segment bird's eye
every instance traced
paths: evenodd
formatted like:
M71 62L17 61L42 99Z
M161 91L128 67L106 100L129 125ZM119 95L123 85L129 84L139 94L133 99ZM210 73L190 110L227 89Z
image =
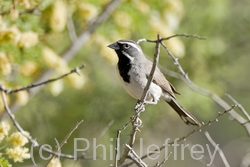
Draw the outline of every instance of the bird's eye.
M125 49L127 49L131 46L129 44L125 44L123 45Z

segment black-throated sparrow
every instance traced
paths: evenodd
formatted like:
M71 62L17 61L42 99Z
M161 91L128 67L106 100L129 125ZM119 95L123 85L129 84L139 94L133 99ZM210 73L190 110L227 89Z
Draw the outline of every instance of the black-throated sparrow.
M141 98L149 76L153 63L146 58L140 46L135 42L131 40L120 40L112 44L108 45L108 47L114 49L119 59L118 64L117 64L120 76L124 87L127 92L133 97L137 99ZM155 73L146 98L146 104L156 104L161 96L176 112L177 112L184 122L188 125L192 125L201 126L198 120L178 103L174 94L174 93L179 94L173 86L165 77L161 72L157 66L155 72Z

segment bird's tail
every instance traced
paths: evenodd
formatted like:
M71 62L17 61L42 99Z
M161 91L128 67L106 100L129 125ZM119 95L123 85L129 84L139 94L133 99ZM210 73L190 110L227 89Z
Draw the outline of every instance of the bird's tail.
M189 112L180 105L176 100L172 98L170 101L166 101L179 115L184 122L188 125L194 125L200 127L201 125L201 123Z

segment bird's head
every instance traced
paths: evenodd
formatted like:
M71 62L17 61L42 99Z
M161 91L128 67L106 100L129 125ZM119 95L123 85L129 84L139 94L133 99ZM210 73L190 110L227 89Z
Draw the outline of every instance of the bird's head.
M133 60L135 60L133 59L138 58L142 56L144 57L144 55L140 46L135 42L131 40L127 40L121 39L123 40L119 40L114 43L113 43L107 46L110 47L108 48L114 49L117 54L119 58L119 59L124 57L125 55L128 59Z

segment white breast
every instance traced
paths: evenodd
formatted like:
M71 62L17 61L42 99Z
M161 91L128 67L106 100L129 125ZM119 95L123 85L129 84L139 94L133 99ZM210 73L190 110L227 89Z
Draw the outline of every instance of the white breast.
M140 99L143 93L145 87L147 83L147 78L145 77L140 76L140 74L135 73L132 71L129 72L130 78L130 83L124 82L122 78L123 77L120 77L122 84L124 88L130 95L136 99ZM157 102L161 96L162 94L162 90L159 86L152 82L149 89L148 94L146 98L146 101L153 101Z

